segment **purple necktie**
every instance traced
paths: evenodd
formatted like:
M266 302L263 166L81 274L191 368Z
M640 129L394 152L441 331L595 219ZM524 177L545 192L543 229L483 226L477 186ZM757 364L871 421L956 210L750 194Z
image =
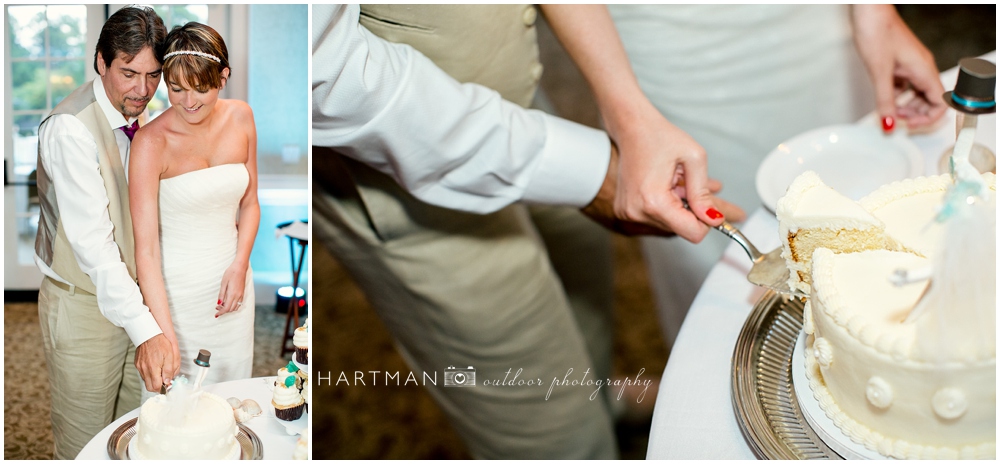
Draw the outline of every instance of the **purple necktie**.
M130 141L132 140L135 133L139 129L138 123L138 119L132 123L132 126L126 125L122 126L121 128Z

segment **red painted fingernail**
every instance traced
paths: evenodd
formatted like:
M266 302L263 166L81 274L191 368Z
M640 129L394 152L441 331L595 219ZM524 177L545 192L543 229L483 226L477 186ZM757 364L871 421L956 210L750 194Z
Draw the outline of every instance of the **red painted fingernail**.
M217 305L221 305L222 301L220 298L217 302Z
M706 212L707 216L711 219L719 219L724 217L723 214L714 208L709 208Z
M891 116L885 116L882 120L882 127L884 132L892 132L895 126L895 119Z
M215 314L215 318L218 318L219 317L218 313L216 316Z

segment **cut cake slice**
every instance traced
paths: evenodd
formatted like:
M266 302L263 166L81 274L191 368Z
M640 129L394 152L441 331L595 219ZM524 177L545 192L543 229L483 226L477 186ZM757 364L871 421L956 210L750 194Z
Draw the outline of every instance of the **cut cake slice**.
M797 177L777 204L776 213L779 224L779 232L783 247L782 256L786 261L790 272L789 287L808 294L811 290L811 262L813 251L817 248L826 248L836 253L854 252L879 249L898 249L897 245L886 236L884 223L855 202L825 185L815 172L807 171Z

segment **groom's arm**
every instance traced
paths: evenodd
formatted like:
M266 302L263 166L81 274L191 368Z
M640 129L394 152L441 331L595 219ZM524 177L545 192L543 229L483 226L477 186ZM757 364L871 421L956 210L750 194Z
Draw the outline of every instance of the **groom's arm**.
M51 178L56 195L61 224L79 265L95 284L98 303L101 313L114 325L125 329L132 342L137 346L162 332L143 301L137 285L130 276L113 237L113 226L108 211L109 202L98 162L97 145L91 134L78 119L70 115L54 115L39 128L40 159Z
M390 176L417 198L434 205L484 214L518 201L583 207L594 198L608 171L611 148L609 138L600 131L504 101L496 91L479 85L459 83L410 46L388 42L367 31L358 21L358 5L313 5L313 145L333 148Z

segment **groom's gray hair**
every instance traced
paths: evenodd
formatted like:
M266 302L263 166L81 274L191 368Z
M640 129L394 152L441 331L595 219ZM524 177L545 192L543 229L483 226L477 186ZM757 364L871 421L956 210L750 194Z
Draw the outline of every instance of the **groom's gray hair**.
M94 69L99 73L97 64L98 54L102 56L106 66L110 67L113 60L120 53L125 54L125 62L130 62L145 47L150 47L157 61L162 64L163 49L167 31L162 20L151 7L127 6L122 8L109 17L102 28L97 44L94 57Z

